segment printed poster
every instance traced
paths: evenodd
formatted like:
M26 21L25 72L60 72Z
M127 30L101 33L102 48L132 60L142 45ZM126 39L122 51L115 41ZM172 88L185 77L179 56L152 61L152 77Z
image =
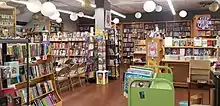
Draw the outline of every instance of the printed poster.
M148 45L148 49L147 53L148 51L148 56L151 57L158 57L158 50L157 52L158 48L157 43L155 42L149 42Z
M111 28L111 12L108 10L106 10L105 15L105 28Z

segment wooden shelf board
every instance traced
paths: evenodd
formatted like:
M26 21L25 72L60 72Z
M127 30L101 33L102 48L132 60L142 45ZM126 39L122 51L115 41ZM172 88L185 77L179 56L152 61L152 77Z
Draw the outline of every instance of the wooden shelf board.
M54 90L52 91L50 91L39 96L35 98L30 100L30 102L32 102L36 100L37 99L42 99L40 98L44 97L49 94L54 92ZM22 103L24 105L27 103Z
M135 44L135 46L145 46L147 45L141 44Z
M143 52L134 52L134 54L137 54L146 55L146 52L141 53Z
M30 79L30 85L31 85L38 83L43 81L41 80L44 80L46 78L52 79L53 75L53 73L51 73L49 74L43 75L43 76L32 79ZM26 87L26 83L28 82L25 81L23 82L18 83L14 86L16 86L16 89L21 89L25 87Z
M177 87L188 87L188 83L186 82L174 82L174 86Z
M193 48L193 46L172 46L170 47L164 47L167 48Z
M189 60L174 60L162 59L162 62L172 62L185 63L189 63Z

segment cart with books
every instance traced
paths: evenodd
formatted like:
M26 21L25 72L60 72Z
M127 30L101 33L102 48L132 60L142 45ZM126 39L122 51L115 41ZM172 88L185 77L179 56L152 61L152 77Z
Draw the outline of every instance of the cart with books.
M163 66L147 66L143 67L130 67L133 69L137 69L141 70L149 69L154 70L155 68L169 70L169 71L165 73L159 72L152 73L148 78L144 78L138 77L140 78L134 78L130 80L128 88L128 106L174 106L174 91L172 71L169 67Z

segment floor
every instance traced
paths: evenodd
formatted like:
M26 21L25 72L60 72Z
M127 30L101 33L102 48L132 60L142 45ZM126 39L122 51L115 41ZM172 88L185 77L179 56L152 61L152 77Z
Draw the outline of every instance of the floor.
M110 80L109 84L104 86L102 85L91 84L87 84L83 87L77 88L75 90L63 93L61 95L63 103L63 106L128 106L127 101L127 100L123 95L122 82L122 78L121 78L117 80ZM175 88L175 100L176 106L180 106L178 104L179 101L186 101L188 96L187 89L183 88ZM208 91L203 91L195 90L192 92L196 93L194 92L204 93L204 102L206 105L209 101L208 100Z

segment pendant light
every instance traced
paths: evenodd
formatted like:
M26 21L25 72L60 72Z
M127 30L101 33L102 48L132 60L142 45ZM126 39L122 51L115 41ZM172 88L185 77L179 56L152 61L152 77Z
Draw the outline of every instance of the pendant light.
M147 12L153 12L154 11L156 7L156 3L154 1L150 0L149 0L145 2L143 6L144 10Z
M55 5L53 3L49 2L45 2L45 4L44 2L41 9L41 13L45 16L48 16L49 17L53 15L57 10Z
M114 24L118 24L120 20L118 18L114 18L113 21Z
M58 11L56 11L53 15L49 17L50 19L55 20L59 18L60 16L60 12Z
M182 10L179 12L179 16L183 18L187 16L187 11L186 10Z
M62 21L62 17L61 19L60 17L56 19L57 24L58 23L61 23Z
M76 21L78 19L78 15L76 13L72 13L70 16L70 18L72 21Z
M215 12L218 11L219 7L219 4L216 2L212 3L209 7L209 9L211 12Z
M143 15L139 12L136 12L135 14L135 18L140 19L142 16Z
M36 13L40 11L42 6L41 2L38 0L28 0L28 2L26 4L27 9L31 12L34 13Z
M162 10L162 6L161 5L157 5L155 11L157 12L161 12Z

